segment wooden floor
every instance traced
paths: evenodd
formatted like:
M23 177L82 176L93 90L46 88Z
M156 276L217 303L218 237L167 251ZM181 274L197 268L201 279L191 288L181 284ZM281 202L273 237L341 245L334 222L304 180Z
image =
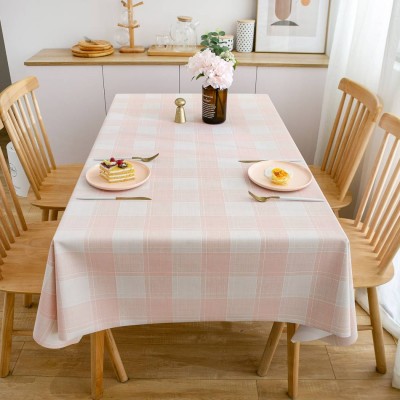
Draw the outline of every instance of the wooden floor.
M130 381L123 384L117 382L108 359L105 362L105 382L104 399L205 400L221 399L238 400L269 400L286 399L287 378L285 337L281 341L267 377L261 378L255 374L272 323L222 323L209 323L162 324L121 328L113 330ZM326 345L319 341L303 344L300 353L300 372L299 399L334 400L357 400L366 399L383 400L400 399L400 391L390 387L396 346L394 339L385 333L386 352L388 361L388 372L384 375L376 374L371 332L360 332L357 343L349 347L338 347ZM64 349L53 350L42 348L29 337L16 337L13 342L12 375L0 380L0 400L90 399L90 354L89 337L84 337L80 343ZM21 329L33 327L38 297L32 309L25 309L19 297L16 312L16 326ZM40 213L26 205L25 209L30 220L40 220ZM365 321L369 317L358 306L357 311L359 322Z

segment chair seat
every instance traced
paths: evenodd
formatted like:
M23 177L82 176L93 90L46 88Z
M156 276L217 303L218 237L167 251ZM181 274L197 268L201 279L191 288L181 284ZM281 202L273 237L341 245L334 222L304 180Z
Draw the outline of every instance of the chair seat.
M28 193L28 199L32 205L44 209L65 210L74 188L83 168L83 164L67 164L58 166L56 170L53 170L45 180L44 184L41 186L40 191L41 199L37 200L32 190Z
M360 288L377 287L391 280L394 274L393 262L387 268L383 274L379 269L379 261L373 251L373 247L365 237L365 234L362 234L354 225L354 220L340 218L339 221L343 229L351 242L351 253L353 277L353 284L355 288Z
M329 204L333 210L338 210L347 206L352 202L352 196L350 192L348 192L342 201L339 200L340 190L330 175L326 172L321 170L321 166L312 165L308 165L314 177L324 194Z
M4 259L5 264L0 266L2 272L3 278L0 282L0 291L13 293L40 294L42 288L44 273L51 241L59 224L56 220L51 222L28 224L28 231L21 232L21 236L16 238L16 243L12 244L12 249L7 251L7 255Z

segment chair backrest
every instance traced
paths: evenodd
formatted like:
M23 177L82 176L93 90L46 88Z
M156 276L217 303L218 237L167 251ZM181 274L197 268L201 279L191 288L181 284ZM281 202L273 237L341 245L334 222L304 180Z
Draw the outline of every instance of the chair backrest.
M2 150L0 150L0 173L1 177L0 190L0 265L0 279L2 279L1 270L1 265L4 263L3 258L7 256L6 251L11 249L11 245L15 242L15 238L21 235L21 231L27 231L27 225L17 196L12 181L8 168L8 166L3 154Z
M343 78L340 82L338 88L343 92L329 140L324 156L321 169L329 173L336 183L340 190L339 200L343 200L348 190L363 156L374 127L382 108L378 97L366 88L347 78Z
M44 179L51 171L51 169L56 169L54 158L40 111L37 99L34 91L39 87L37 78L33 77L28 77L11 85L0 93L0 117L5 127L33 190L37 198L40 199L40 195L39 191Z
M380 120L379 125L385 132L384 137L377 156L363 197L355 220L355 224L366 237L374 247L374 251L380 261L381 268L385 269L393 258L400 247L400 141L400 118L386 112Z

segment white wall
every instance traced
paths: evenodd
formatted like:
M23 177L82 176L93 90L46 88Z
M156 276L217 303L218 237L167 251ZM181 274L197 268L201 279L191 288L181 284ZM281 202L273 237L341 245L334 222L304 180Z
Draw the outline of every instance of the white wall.
M86 36L96 39L103 39L111 41L116 45L115 38L119 17L124 8L119 0L30 0L26 1L8 0L0 0L0 19L2 24L6 49L12 82L24 77L30 72L22 63L43 48L68 48ZM199 35L217 28L223 29L228 33L236 34L236 19L256 18L256 0L144 0L144 5L135 8L135 17L142 26L135 31L135 44L148 46L154 43L156 34L162 32L168 32L177 15L189 15L200 22L197 30Z

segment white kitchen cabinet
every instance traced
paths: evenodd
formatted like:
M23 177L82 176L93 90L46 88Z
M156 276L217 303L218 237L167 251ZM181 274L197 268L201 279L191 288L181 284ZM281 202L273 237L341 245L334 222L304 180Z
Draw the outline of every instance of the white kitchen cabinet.
M314 157L318 134L327 68L322 68L292 67L288 68L282 67L258 67L256 89L256 93L265 93L269 95L278 112L306 161L312 164Z
M40 87L36 92L40 108L44 121L55 158L57 164L79 162L84 162L87 158L90 150L105 118L102 66L34 66L29 68L29 74L38 77Z
M185 66L186 61L172 57L149 57L144 53L129 55L123 55L117 52L111 56L100 59L89 59L73 57L68 49L44 49L25 62L31 75L36 75L41 85L38 94L42 110L57 161L62 162L84 161L100 129L106 113L116 93L183 93L200 93L203 79L193 80ZM234 81L228 93L265 93L269 95L293 138L307 162L313 162L317 139L328 61L325 55L315 55L260 53L238 53L239 64L234 75Z
M239 65L236 69L234 73L234 78L232 86L229 89L229 93L255 93L256 80L257 70L257 66L241 66ZM201 93L201 87L204 82L204 78L194 79L192 81L192 77L185 66L180 66L180 93Z
M106 108L107 112L116 94L141 93L179 93L179 65L149 65L109 66L105 65L103 68Z

